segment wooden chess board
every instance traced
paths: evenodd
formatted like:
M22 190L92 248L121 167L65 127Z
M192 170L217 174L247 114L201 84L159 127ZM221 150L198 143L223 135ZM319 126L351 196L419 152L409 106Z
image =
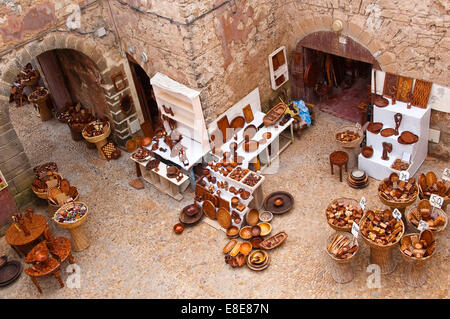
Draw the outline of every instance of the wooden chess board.
M108 161L112 159L112 154L115 149L116 149L115 145L112 142L108 142L107 144L102 147L102 151Z

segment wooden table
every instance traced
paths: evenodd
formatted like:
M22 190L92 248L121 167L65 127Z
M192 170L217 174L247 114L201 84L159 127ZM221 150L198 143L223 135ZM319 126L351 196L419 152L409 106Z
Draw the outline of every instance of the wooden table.
M333 169L333 165L337 165L339 168L340 182L342 182L342 166L346 165L345 166L345 170L347 171L348 155L346 152L342 151L336 151L330 154L330 160L331 172L332 176L334 174Z
M20 257L26 256L28 252L32 249L35 243L43 239L43 234L45 229L47 225L46 219L42 215L36 214L31 215L32 218L31 223L27 217L24 218L26 227L30 233L27 237L24 232L20 229L16 223L13 223L8 229L6 233L5 238L8 244L17 252Z

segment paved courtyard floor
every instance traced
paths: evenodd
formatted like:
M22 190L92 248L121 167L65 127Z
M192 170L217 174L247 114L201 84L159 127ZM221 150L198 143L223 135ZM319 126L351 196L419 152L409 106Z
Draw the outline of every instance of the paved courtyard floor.
M136 176L134 165L125 152L118 161L103 161L98 158L96 150L88 150L84 143L71 141L68 126L53 120L42 123L29 105L20 108L10 107L12 120L32 165L48 161L56 161L60 171L80 191L80 199L89 205L89 217L84 229L92 244L85 251L74 253L74 257L81 270L80 288L59 288L56 278L44 278L39 281L44 292L41 296L26 274L22 274L18 281L6 288L0 288L0 298L449 298L449 292L449 226L438 238L437 251L427 267L428 279L422 288L412 288L405 285L402 279L404 264L397 249L393 252L398 265L392 275L381 275L381 288L369 289L367 285L369 249L363 242L354 263L355 278L351 283L341 285L334 282L329 271L330 260L325 251L327 237L333 232L325 220L324 211L331 200L338 197L352 197L358 200L365 195L369 208L383 207L377 196L378 181L371 179L368 188L356 191L340 181L337 175L330 175L328 156L335 148L333 141L333 131L345 122L325 113L317 112L315 125L310 128L281 155L279 172L275 175L267 175L263 188L265 194L278 190L290 191L295 197L295 208L287 214L275 217L272 223L274 233L283 230L290 236L283 245L270 252L272 259L270 266L264 272L254 272L246 267L234 269L224 263L222 248L227 242L226 234L202 222L177 236L172 230L181 208L193 202L193 191L188 191L181 203L163 194L147 183L144 190L134 190L127 183ZM426 161L418 172L433 170L439 175L449 163L438 161ZM6 254L12 259L19 259L2 237L0 241L0 255ZM55 234L68 236L67 232L58 228L50 221L51 229ZM60 272L64 281L69 277L64 264ZM37 207L37 212L46 216L45 206Z

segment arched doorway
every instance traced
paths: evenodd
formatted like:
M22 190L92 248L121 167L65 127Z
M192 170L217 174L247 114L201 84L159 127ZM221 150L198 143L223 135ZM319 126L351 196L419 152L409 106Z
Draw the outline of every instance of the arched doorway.
M98 79L95 96L106 99L107 106L105 112L109 108L112 112L113 108L119 109L119 101L122 95L127 93L128 81L124 77L125 87L120 93L115 92L111 75L123 70L123 60L119 54L110 53L108 59L105 56L106 49L102 50L101 46L89 38L61 33L50 33L39 41L34 41L15 51L13 55L8 55L9 59L3 59L2 70L0 78L0 169L8 183L8 189L14 197L19 207L35 199L30 187L33 177L32 165L11 121L10 114L10 92L12 84L25 65L32 60L36 61L41 54L57 49L70 50L63 53L65 61L70 61L72 57L77 56L76 59L88 59L93 67L85 68L86 74L95 69L91 76ZM120 121L124 127L119 128L126 133L128 120L134 116L135 112L125 116L118 110L113 114L113 126ZM71 72L70 77L76 77L77 72Z
M358 103L366 100L369 95L371 79L371 68L381 69L379 63L369 50L350 37L329 31L318 31L309 34L299 40L293 52L290 66L292 77L292 94L294 99L303 99L308 102L318 104L321 109L336 116L352 121L358 121L362 118L358 108Z

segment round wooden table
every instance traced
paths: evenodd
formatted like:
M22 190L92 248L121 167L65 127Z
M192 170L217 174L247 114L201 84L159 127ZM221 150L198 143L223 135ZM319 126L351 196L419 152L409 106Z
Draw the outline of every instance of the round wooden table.
M46 227L47 223L46 219L41 215L37 214L31 214L31 221L26 217L24 217L25 225L30 233L28 236L22 231L16 223L11 224L6 233L5 238L7 243L17 252L20 257L26 256L29 251L34 247L36 242L40 241L41 236L43 240L43 234Z
M332 175L334 174L333 169L333 165L337 165L339 168L340 180L342 183L342 166L346 165L345 166L346 173L347 171L347 166L348 160L349 158L347 153L343 151L336 151L332 153L331 153L329 158L330 158L331 173Z

